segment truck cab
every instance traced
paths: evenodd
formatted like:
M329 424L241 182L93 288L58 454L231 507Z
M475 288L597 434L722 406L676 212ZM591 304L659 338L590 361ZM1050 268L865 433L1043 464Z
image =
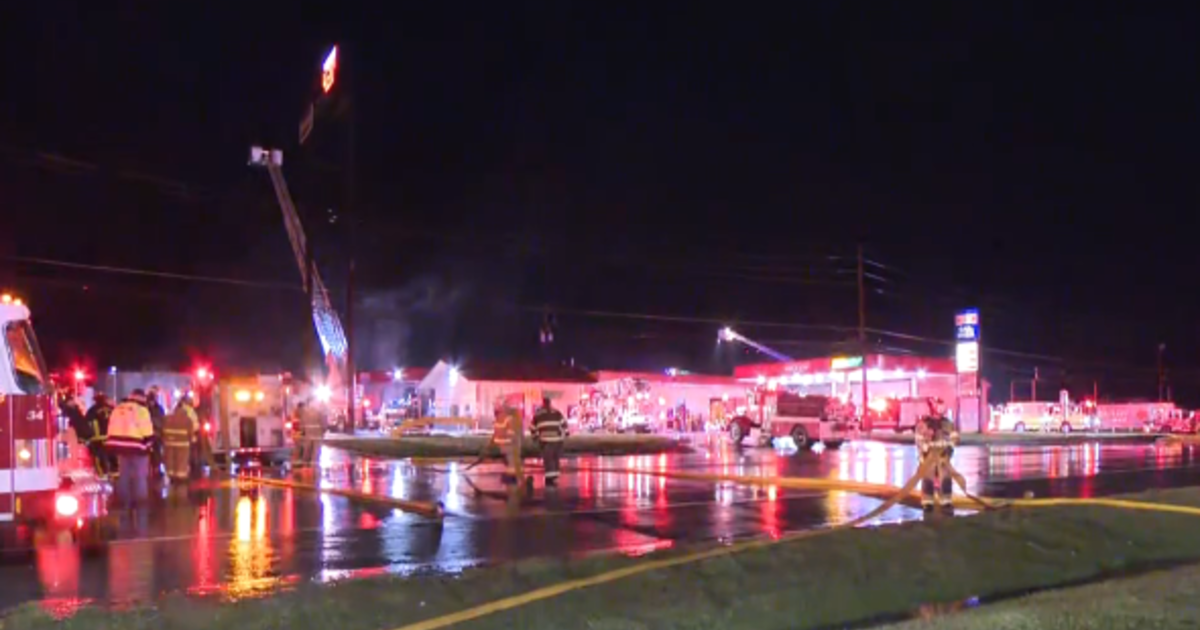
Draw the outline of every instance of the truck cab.
M19 299L5 293L0 298L0 326L3 330L0 355L0 536L4 543L22 545L29 542L34 531L51 531L70 536L84 544L103 542L103 525L109 487L89 471L67 471L59 458L56 441L59 431L52 384L30 318L30 309Z

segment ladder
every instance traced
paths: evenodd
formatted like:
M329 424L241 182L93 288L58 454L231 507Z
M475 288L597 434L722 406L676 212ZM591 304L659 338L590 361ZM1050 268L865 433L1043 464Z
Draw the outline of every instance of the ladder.
M306 287L311 287L311 309L315 328L329 372L329 381L333 391L338 391L336 384L341 383L340 374L344 371L347 355L347 339L339 317L331 302L327 288L315 266L309 270L306 237L282 171L282 152L275 150L268 151L255 146L251 151L251 164L265 167L270 177L277 199L282 211L285 226L302 281ZM310 285L310 270L312 276Z

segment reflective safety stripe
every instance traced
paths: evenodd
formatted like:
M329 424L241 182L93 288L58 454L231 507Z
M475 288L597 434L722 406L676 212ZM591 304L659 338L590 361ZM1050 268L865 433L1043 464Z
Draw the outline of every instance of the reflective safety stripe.
M190 434L190 431L185 429L164 429L164 435L177 435L186 436Z

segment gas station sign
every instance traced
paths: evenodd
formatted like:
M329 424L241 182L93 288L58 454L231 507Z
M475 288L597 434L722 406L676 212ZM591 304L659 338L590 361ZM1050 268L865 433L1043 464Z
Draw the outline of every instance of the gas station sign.
M831 360L831 371L847 370L861 367L863 363L863 357L859 356L854 357L836 357Z
M955 356L957 372L961 374L976 374L979 370L979 348L980 318L978 309L967 309L957 313L955 317L955 335L957 343Z

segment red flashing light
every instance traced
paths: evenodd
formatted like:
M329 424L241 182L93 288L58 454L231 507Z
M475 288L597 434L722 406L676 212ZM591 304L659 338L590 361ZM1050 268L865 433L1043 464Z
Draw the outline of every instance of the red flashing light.
M198 380L203 381L208 380L212 378L212 373L208 368L204 367L197 368L195 373Z
M203 429L205 433L210 433L211 431L211 423L209 422L205 422L203 426Z
M80 369L76 369L74 372L74 380L79 381L84 381L86 377L86 373Z

